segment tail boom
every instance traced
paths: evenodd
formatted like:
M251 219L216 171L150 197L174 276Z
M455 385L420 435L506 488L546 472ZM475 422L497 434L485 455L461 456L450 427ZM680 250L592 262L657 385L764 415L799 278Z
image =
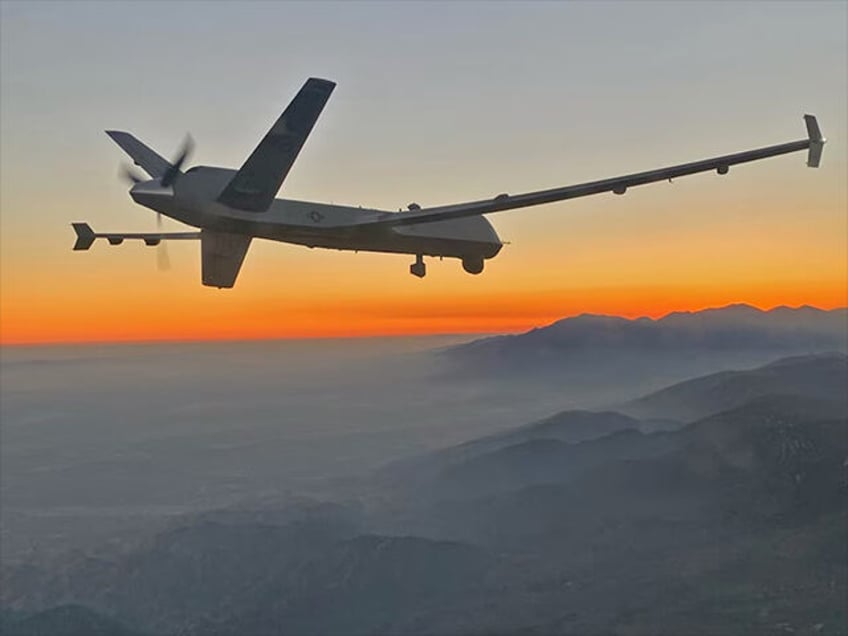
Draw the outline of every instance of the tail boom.
M126 240L141 240L148 246L156 246L164 240L200 240L200 232L152 233L95 233L87 223L81 222L75 222L71 224L76 234L76 241L73 247L74 251L88 250L97 239L104 239L111 245L120 245Z

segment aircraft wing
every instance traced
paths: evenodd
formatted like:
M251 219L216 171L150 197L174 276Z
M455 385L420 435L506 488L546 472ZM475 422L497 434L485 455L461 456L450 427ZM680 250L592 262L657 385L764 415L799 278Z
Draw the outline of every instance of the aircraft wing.
M201 238L201 232L148 233L95 233L87 223L71 223L77 237L73 250L88 250L96 239L104 239L111 245L119 245L126 240L142 240L147 246L156 246L164 240L196 240Z
M217 199L230 207L246 211L263 212L269 208L313 127L335 87L335 83L323 79L309 78L295 97Z
M801 140L663 168L569 186L515 195L499 194L493 198L464 203L387 214L380 218L365 220L355 225L377 225L390 226L426 223L522 208L607 192L624 194L628 188L714 170L721 174L726 174L731 166L803 150L808 150L807 166L818 167L825 140L822 136L816 118L812 115L804 115L809 138Z

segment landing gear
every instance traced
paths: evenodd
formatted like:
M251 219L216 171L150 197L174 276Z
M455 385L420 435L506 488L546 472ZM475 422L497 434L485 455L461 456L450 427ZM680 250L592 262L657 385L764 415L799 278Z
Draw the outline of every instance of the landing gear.
M423 278L426 274L426 266L423 259L423 255L419 254L416 257L416 261L410 267L410 273L416 277Z
M464 270L468 273L476 275L482 273L484 266L484 262L483 258L467 257L462 259L462 266Z

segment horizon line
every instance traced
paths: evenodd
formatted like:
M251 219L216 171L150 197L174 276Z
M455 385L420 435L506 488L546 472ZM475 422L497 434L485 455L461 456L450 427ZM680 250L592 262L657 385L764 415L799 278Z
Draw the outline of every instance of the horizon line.
M284 336L262 335L257 336L187 337L174 336L127 338L122 338L103 340L50 340L5 342L0 339L0 348L101 345L197 344L208 343L241 343L291 341L350 340L387 339L465 336L488 337L502 335L514 335L548 327L561 321L586 316L620 318L630 322L647 319L656 322L676 314L691 314L735 308L749 308L762 313L767 313L781 309L795 310L810 309L826 313L848 309L848 305L844 305L825 309L806 303L795 305L779 304L766 308L746 302L733 302L717 306L708 306L693 310L672 310L655 318L647 315L629 317L616 314L610 314L583 312L565 315L550 322L516 330L490 331L473 329L466 331L460 330L425 332L387 333L355 333L340 335L300 335Z

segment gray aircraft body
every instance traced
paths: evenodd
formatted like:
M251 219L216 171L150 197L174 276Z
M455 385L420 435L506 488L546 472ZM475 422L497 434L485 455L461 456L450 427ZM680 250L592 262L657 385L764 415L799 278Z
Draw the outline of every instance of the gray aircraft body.
M188 139L176 161L169 162L127 132L113 131L106 132L151 178L145 180L127 171L133 184L129 192L134 202L200 230L192 232L150 233L96 233L85 223L72 223L77 236L74 250L88 250L97 238L115 246L129 239L143 240L146 245L157 245L166 240L200 240L203 284L226 289L233 286L253 237L320 248L410 254L416 257L409 271L420 278L426 274L424 256L458 258L467 273L481 274L485 260L495 257L503 246L495 230L483 215L607 192L622 194L630 187L708 171L727 174L729 166L807 149L807 165L817 168L825 141L814 116L804 115L808 135L806 139L608 179L516 195L500 194L488 199L423 209L413 202L405 211L396 212L276 198L275 197L336 85L328 80L310 78L239 170L200 166L181 171L192 145Z

